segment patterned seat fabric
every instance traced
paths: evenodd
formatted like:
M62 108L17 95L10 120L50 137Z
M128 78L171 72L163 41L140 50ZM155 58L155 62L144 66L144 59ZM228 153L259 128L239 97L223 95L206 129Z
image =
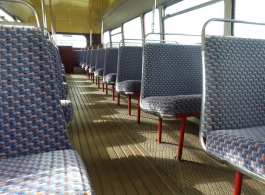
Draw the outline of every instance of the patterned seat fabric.
M97 54L97 50L96 49L92 49L91 52L90 62L90 66L88 70L89 70L89 73L93 73L95 70L96 60Z
M206 77L205 86L205 98L203 122L201 126L201 131L206 139L206 148L210 153L235 165L264 177L265 163L264 165L265 145L264 147L265 133L264 86L265 80L264 72L265 70L265 44L264 40L242 38L228 37L211 36L206 38L205 53L205 73Z
M65 80L67 79L62 79L66 76L62 74L61 67L61 63L59 59L59 55L56 55L57 51L56 52L57 48L53 45L53 43L49 41L47 41L48 43L51 56L52 67L55 73L55 76L57 83L56 82L58 89L63 89L59 91L62 107L64 112L64 116L67 123L69 123L72 121L73 117L73 107L71 101L69 101L65 100L68 93L68 87L67 83L61 81Z
M103 77L103 82L106 83L115 83L116 81L116 77L117 73L110 73L106 75Z
M141 108L148 111L162 116L163 115L175 116L177 114L195 113L199 113L201 109L201 94L197 94L193 95L188 95L168 96L155 96L144 98L141 103Z
M97 55L95 70L95 77L101 77L103 76L103 72L105 60L105 51L107 51L103 48L99 49L98 48Z
M66 75L64 74L66 74L64 65L62 65L62 74Z
M89 195L94 193L91 187L91 183L86 172L86 170L77 152L70 150L60 150L56 151L24 156L13 158L4 159L0 160L0 193L3 194L87 194Z
M141 89L141 80L127 80L125 81L121 81L123 82L116 83L116 91L121 92L139 92Z
M90 63L91 54L91 50L86 50L86 55L85 56L86 60L85 58L85 63L84 63L82 68L86 70L88 69L85 67L88 67Z
M90 73L94 73L95 69L95 66L91 66L89 69L89 71Z
M0 75L0 138L0 194L16 194L12 192L18 190L20 194L25 194L32 190L36 189L36 186L44 184L41 189L51 190L50 185L46 185L46 182L57 183L56 187L52 187L55 191L60 189L66 193L70 190L87 191L90 185L89 180L84 168L81 168L80 159L76 153L67 155L67 151L60 151L63 150L72 149L68 135L56 83L55 75L48 50L48 44L43 34L36 27L17 27L5 25L0 27L1 48L0 53L1 58L0 62L1 66ZM51 180L43 181L47 178L41 168L44 168L48 172L53 174L49 176ZM66 167L57 170L58 158L63 160L59 164ZM75 181L82 181L83 185L79 185L78 190ZM68 166L65 166L68 161L70 166L79 167L74 170ZM38 171L33 174L29 171ZM40 177L45 176L38 180L37 175ZM55 179L60 179L59 184ZM39 158L41 162L34 158ZM80 174L75 174L76 170ZM47 155L47 158L41 158Z
M104 66L103 77L103 82L108 83L115 83L116 79L117 68L118 52L118 48L106 48L105 62Z
M95 75L95 77L102 77L103 75L103 73L104 69L102 68L98 69L96 69L94 73Z
M69 91L68 84L65 82L63 82L63 85L66 96L68 95Z
M139 83L141 86L141 82L142 70L142 53L143 49L142 47L130 46L123 46L119 48L118 61L117 69L116 84L116 91L123 92L136 92L140 91ZM127 82L124 81L129 81ZM121 84L119 83L122 82Z
M199 113L201 106L201 82L202 84L201 73L202 66L201 59L201 49L199 45L182 45L160 44L146 44L144 48L144 54L143 73L141 91L141 108L148 111L153 112L156 114L170 115Z
M69 123L73 120L73 116L74 114L72 102L68 100L60 100L61 102L62 107L64 114L65 120L68 124Z
M265 126L260 126L262 127L257 127L241 129L208 131L207 136L207 150L213 154L233 164L235 164L241 167L249 170L265 178L265 167L264 163L260 163L263 161L265 153Z
M81 50L74 50L73 52L78 64L81 62L81 58L83 51Z

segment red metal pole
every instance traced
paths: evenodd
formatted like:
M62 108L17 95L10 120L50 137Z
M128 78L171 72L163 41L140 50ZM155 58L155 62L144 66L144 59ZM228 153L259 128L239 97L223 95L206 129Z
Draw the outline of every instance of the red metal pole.
M108 95L108 84L106 82L106 95Z
M106 83L102 83L102 90L104 93L105 88L104 90L105 84Z
M128 114L130 117L131 113L131 95L129 95L128 98Z
M234 195L240 195L241 194L241 190L242 184L243 174L237 171L236 173L235 180L234 191Z
M118 92L118 99L117 97L118 101L118 105L120 105L120 94Z
M96 86L98 82L98 78L96 77L95 76L96 84Z
M157 137L158 135L157 139L158 143L161 143L162 131L162 118L159 117L158 122L158 133Z
M135 95L136 93L138 98L137 111L137 123L140 124L140 111L141 113L140 104L140 92L136 92Z
M182 117L181 119L180 130L179 140L178 153L177 159L180 160L181 160L182 154L183 144L185 129L186 117Z
M98 88L100 88L100 77L98 77Z
M94 73L92 73L92 74L93 84L94 82Z
M113 102L115 99L115 95L114 84L112 84L112 98Z

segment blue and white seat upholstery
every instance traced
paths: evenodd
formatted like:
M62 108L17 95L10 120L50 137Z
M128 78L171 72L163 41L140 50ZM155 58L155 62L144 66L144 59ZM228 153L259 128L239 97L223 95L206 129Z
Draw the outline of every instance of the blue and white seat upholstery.
M201 71L202 67L201 56L201 49L200 45L188 45L166 44L146 44L144 47L144 56L142 80L140 105L142 110L150 113L159 116L158 125L158 142L161 143L162 127L162 118L169 117L174 117L181 118L181 123L178 159L181 159L183 141L186 117L193 116L199 116L201 105L201 86L202 80Z
M0 53L1 58L0 63L1 67L0 81L1 79L0 90L0 171L0 194L89 194L94 194L90 181L79 155L73 151L69 140L65 122L55 79L47 43L43 34L36 27L17 27L4 25L0 27L1 48Z
M107 51L103 48L99 49L98 48L97 55L95 70L94 75L96 79L96 83L99 87L100 85L100 78L102 78L103 74L105 59L105 51Z
M141 84L142 66L142 53L143 49L142 47L132 46L123 46L119 48L118 59L117 69L116 88L116 92L118 92L118 104L119 106L120 98L120 94L123 94L128 95L128 115L131 115L131 95L137 95L138 97L137 121L139 124L140 120L140 107L139 103L140 97Z
M106 83L106 95L108 92L108 86L109 84L112 85L112 95L113 101L115 96L114 93L114 87L116 80L117 68L118 52L118 48L106 48L105 62L104 66L103 77L103 92L104 90L104 83Z
M265 183L265 165L264 161L265 151L265 111L264 107L265 81L265 40L241 38L216 36L206 37L204 54L205 64L205 85L203 105L201 119L202 119L200 133L202 144L207 153L221 161L225 162L237 170L236 177L235 190L234 194L240 194L242 181L242 173L261 181Z
M61 67L61 63L58 56L56 55L57 49L53 44L52 42L48 41L47 42L49 48L50 58L50 62L51 60L53 70L55 75L56 83L58 90L62 106L62 110L63 109L66 122L69 123L73 120L73 114L74 116L73 109L72 101L66 100L68 86L63 84L62 74Z
M84 68L86 72L88 77L90 77L89 72L91 57L91 50L87 50L87 54L86 58L87 56L86 60L86 64L85 68Z
M91 57L90 62L89 73L91 77L91 81L92 79L94 83L94 74L96 62L97 50L98 49L92 49L91 52Z
M82 50L73 50L73 52L78 64L80 64L81 60L81 58Z

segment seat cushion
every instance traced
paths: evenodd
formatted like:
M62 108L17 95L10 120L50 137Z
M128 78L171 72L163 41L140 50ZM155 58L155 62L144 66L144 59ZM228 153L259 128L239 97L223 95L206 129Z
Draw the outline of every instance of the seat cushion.
M59 151L46 152L30 155L9 158L0 160L0 194L94 194L88 175L80 157L76 151L72 150L57 150Z
M105 69L101 68L96 70L95 71L94 73L95 77L102 77L103 76L103 72L104 70Z
M139 92L141 89L141 80L127 80L125 81L121 81L123 82L116 83L116 91L121 92Z
M90 65L86 65L85 68L86 71L88 71L90 67Z
M206 147L209 152L231 163L255 173L265 178L265 165L264 161L265 157L265 126L261 126L259 127L241 129L227 130L222 130L208 131L206 141Z
M89 71L90 73L94 73L95 69L95 66L91 67L90 66Z
M63 82L64 91L66 96L68 95L69 91L68 84L65 82Z
M103 78L103 82L106 83L115 83L116 81L116 77L117 73L112 73L105 75Z
M188 95L168 96L159 96L149 97L141 99L141 105L140 103L141 108L150 112L154 112L154 114L174 116L178 114L188 114L199 113L201 110L201 94L196 94L192 95Z
M70 123L73 119L73 113L74 115L73 110L73 106L71 101L67 100L60 100L61 102L62 108L63 110L66 123Z

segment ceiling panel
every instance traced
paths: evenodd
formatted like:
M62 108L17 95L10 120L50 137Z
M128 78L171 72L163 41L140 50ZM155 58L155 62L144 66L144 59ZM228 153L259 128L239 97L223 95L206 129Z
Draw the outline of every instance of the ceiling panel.
M109 11L113 7L123 0L56 0L51 0L53 12L53 16L55 21L55 28L56 32L77 33L89 33L91 27L94 33L100 33L100 30L96 22L101 19L101 13L102 1L103 1L103 15ZM14 3L3 3L8 7L11 12L16 13L17 16L25 22L36 22L35 18L31 12L24 8L19 13L18 11L21 5L14 5ZM42 17L41 0L25 0L34 6L38 12L42 22ZM50 7L49 0L45 0L45 5L47 21L48 30L50 30ZM90 9L91 11L91 19L90 16Z

